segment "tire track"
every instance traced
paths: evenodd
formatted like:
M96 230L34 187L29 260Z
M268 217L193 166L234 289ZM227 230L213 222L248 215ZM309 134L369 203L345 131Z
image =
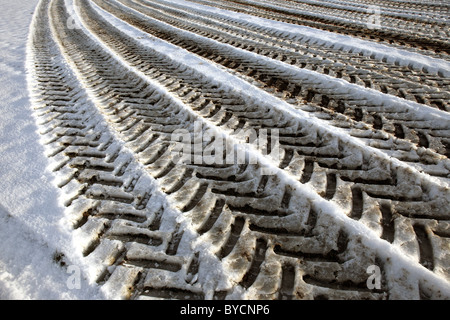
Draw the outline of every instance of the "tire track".
M194 38L188 34L172 33L166 27L153 24L149 26L150 22L141 20L137 17L128 17L127 21L149 33L186 48L204 57L237 71L244 75L250 75L258 83L263 83L269 92L275 92L289 99L295 98L304 102L308 103L308 108L302 108L317 113L322 113L321 117L333 121L336 126L357 129L350 132L354 135L363 139L376 139L376 141L367 143L382 150L391 149L405 150L405 145L392 147L393 141L399 138L399 132L394 128L405 128L407 135L402 136L418 146L424 146L420 141L420 136L426 136L425 141L433 141L428 146L433 145L435 150L442 154L447 154L446 120L441 119L442 123L437 128L435 120L429 124L430 130L428 134L423 121L412 120L410 111L405 110L408 120L404 121L400 120L398 115L405 106L400 107L400 103L394 103L388 107L376 105L371 106L367 104L367 100L380 99L380 97L369 97L361 99L361 93L358 89L353 95L346 90L340 92L329 84L330 79L323 80L312 78L309 72L302 81L293 81L292 71L286 71L289 75L285 75L278 71L280 66L271 65L268 61L255 62L255 56L243 57L240 51L230 52L229 48L215 43L207 43L202 39ZM401 152L389 154L409 162L419 162L419 167L430 174L435 175L435 165L441 161L447 162L444 158L436 155L434 161L430 164L430 153L426 152L422 155ZM367 127L362 131L355 122L367 122L372 129L379 130L384 133L370 134ZM109 5L109 10L114 11L124 19L124 15ZM443 135L440 139L435 136L438 130ZM428 165L432 165L429 169L425 169ZM446 176L441 173L437 175ZM272 73L271 70L278 70ZM342 113L344 117L340 117Z
M414 198L399 196L394 196L393 199L391 195L380 195L381 188L374 186L368 188L374 191L369 191L365 188L367 193L372 198L379 198L383 199L385 198L393 200L408 201L421 201L421 198ZM228 189L223 191L217 190L212 189L213 193L221 194L220 193L230 196L238 196L238 192L236 192L236 189ZM239 212L249 213L257 211L259 215L265 213L260 210L254 210L255 208L247 206L244 206L245 210L239 208ZM173 67L168 67L169 71L167 76L175 76L176 73ZM387 184L393 186L396 184L395 180L389 178ZM381 182L376 181L375 184L381 186L385 189L386 182ZM384 229L392 229L393 227L385 222L381 224L384 225ZM358 179L358 178L354 180L357 182L361 181L364 183L374 183L364 179ZM135 47L132 51L134 56L139 51L139 47ZM254 197L258 195L253 192L244 194L247 196L251 196ZM134 46L128 42L127 51ZM104 29L109 27L105 26L96 27L99 29ZM144 61L144 57L140 56L138 60ZM92 21L99 21L98 17L92 19ZM209 85L203 82L202 87L208 86ZM217 114L217 105L214 112L214 115ZM201 79L201 76L196 76L195 79ZM332 177L334 175L329 173L328 177ZM188 73L190 78L192 78L192 74ZM243 99L239 99L239 105ZM196 85L198 85L198 80L196 80ZM270 212L266 214L273 215ZM394 223L390 220L390 224ZM128 51L129 56L131 51ZM182 72L185 72L184 67ZM399 204L398 208L402 207ZM111 40L104 40L108 42ZM125 55L126 58L131 59ZM188 84L192 86L191 82ZM86 11L86 17L88 14ZM326 190L325 192L324 192L326 197ZM117 36L120 37L119 33ZM169 61L169 66L171 63ZM383 194L385 191L382 191ZM223 99L223 92L222 97Z
M154 269L177 273L182 277L185 270L181 269L188 259L183 257L171 258L176 252L181 237L179 225L175 224L176 213L158 192L155 185L133 156L108 128L95 106L86 97L86 93L74 74L66 69L66 61L55 53L59 52L57 44L53 41L47 14L49 1L41 1L36 12L34 31L31 42L32 48L31 64L34 82L34 102L46 142L46 147L54 163L54 172L58 178L68 212L67 222L73 224L75 241L79 244L80 253L89 267L88 277L103 286L106 296L112 298L126 298L135 297L138 293L149 289L140 287L140 282ZM186 284L181 288L175 288L184 292L193 294L194 298L199 296L199 288ZM155 249L139 256L134 253L138 246ZM97 77L91 77L91 81L97 81ZM163 290L159 294L165 295Z
M240 48L255 51L255 46L260 53L281 61L286 61L292 65L327 74L333 74L337 77L348 79L349 82L361 84L368 87L414 101L418 100L425 104L446 110L444 101L433 98L443 93L434 87L444 89L449 87L445 82L441 83L430 82L431 86L417 84L417 74L407 67L400 72L394 72L392 77L386 77L386 73L393 72L395 66L391 65L388 69L382 65L374 65L373 60L369 63L358 54L354 54L349 57L342 59L343 51L337 51L337 55L320 47L313 50L310 45L297 45L289 41L282 41L279 36L276 36L274 31L267 30L263 33L259 30L253 30L241 24L238 28L230 21L225 22L223 18L215 20L210 14L207 18L199 17L200 13L167 3L163 6L155 3L139 2L139 6L133 5L132 1L126 1L125 4L136 9L146 8L145 12L152 17L170 24L182 29L191 31L206 37L214 39ZM344 65L349 65L348 60L352 58L352 67ZM326 65L317 69L318 65ZM380 73L380 68L386 72ZM273 43L269 47L268 42ZM271 32L273 36L268 36ZM402 77L405 82L401 82Z
M290 0L286 2L293 4L300 4L305 3L323 8L329 8L346 10L351 12L366 13L370 12L368 6L369 4L373 6L378 6L383 15L386 16L403 20L408 21L428 22L433 21L441 22L447 18L445 14L441 14L440 10L445 12L445 8L449 6L444 3L424 3L424 2L413 4L406 2L398 3L400 2L375 1L371 1L367 4L361 3L357 3L350 1L341 2L333 1L328 2L303 0Z
M384 230L390 230L389 233L390 235L388 239L389 240L393 241L393 235L392 237L393 231L393 221L388 219L383 219L382 225ZM335 193L329 190L333 190L334 187L330 187L326 192L325 190L325 196L326 196L328 192L328 197L332 198L331 197ZM328 179L327 183L335 176L334 174L329 174L327 175ZM371 198L372 197L380 197L380 195L376 193L370 193ZM404 199L401 201L409 201L407 200L409 199L400 197L399 199ZM235 193L229 193L229 192L226 194L231 195L235 195ZM391 180L389 180L389 184L392 184ZM334 183L328 183L326 184L329 185ZM134 51L135 52L137 51L137 47ZM412 200L417 202L417 199ZM173 69L171 69L172 74L173 73ZM207 84L203 84L204 87ZM380 184L377 181L376 184ZM381 196L382 199L385 196ZM250 208L251 211L254 208ZM248 208L246 211L249 212ZM379 190L381 189L377 188L375 188ZM387 222L385 221L389 221L389 223ZM217 110L217 109L218 108L214 109ZM355 180L358 181L358 180L359 179ZM387 197L390 198L390 196Z
M372 39L391 44L397 44L404 47L408 46L421 49L429 55L435 53L439 56L442 53L444 57L448 57L449 51L449 44L446 38L439 40L431 39L425 36L421 36L414 33L404 32L396 30L376 29L370 29L364 24L359 24L352 21L339 20L332 16L316 15L308 11L298 10L290 10L282 6L278 3L274 4L260 3L252 1L234 0L229 4L225 4L214 0L195 0L195 2L228 10L240 12L261 17L293 24L298 24L328 31L350 35L354 37L360 37Z
M442 10L443 14L433 19L430 17L424 18L417 12L413 15L387 13L382 6L378 6L379 14L379 22L384 28L411 33L413 29L415 33L424 36L433 35L434 38L446 41L445 32L444 28L448 22L448 17L445 16L445 9ZM304 1L287 1L281 4L281 7L291 10L302 10L310 12L311 14L337 18L337 19L366 25L375 11L373 6L364 5L359 8L352 7L351 9L347 6L336 6L335 4ZM265 1L266 4L275 4L270 1ZM433 28L433 25L437 25L437 28ZM426 28L429 28L427 33ZM408 13L407 11L401 13Z
M353 195L357 196L353 200L348 200L348 204L343 207L350 207L350 201L353 203L353 208L350 216L357 218L361 218L363 206L362 188L365 192L363 193L371 198L379 198L378 202L381 203L387 198L396 202L397 200L419 202L420 198L413 198L393 197L380 190L393 190L388 187L397 185L396 178L391 178L391 172L387 173L387 178L379 179L369 179L361 177L359 178L350 171L353 177L346 176L341 174L341 182L352 182L357 184L351 187ZM326 181L321 188L320 186L318 191L323 192L324 197L332 198L335 192L336 179L336 175L333 171L337 169L336 164L331 165L325 161L319 159L322 158L328 158L328 155L321 156L316 153L313 154L301 152L301 150L295 150L299 156L306 156L303 174L299 180L303 183L307 183L311 178L314 168L314 162L318 161L319 168L329 168L332 172L326 174ZM383 219L381 225L392 234L393 222L391 219ZM288 152L282 162L282 167L286 168L286 156L292 160L292 156L291 157ZM400 214L410 216L399 204L399 210ZM373 162L373 160L363 161L366 162ZM284 147L283 141L281 141L282 146ZM367 184L372 185L367 188ZM359 189L359 193L354 191ZM392 237L388 238L393 241ZM137 52L137 49L132 51ZM311 155L315 158L310 158ZM423 209L428 211L430 209ZM322 191L319 190L323 187Z
M434 252L443 253L438 244L445 244L447 214L433 209L446 193L416 174L369 152L367 148L328 136L324 130L302 121L273 106L251 102L245 95L231 92L194 69L175 61L134 39L102 18L87 1L76 1L75 16L71 16L67 7L73 2L60 0L41 0L33 32L31 67L36 84L34 100L54 166L74 228L74 232L87 265L98 265L92 275L107 294L123 298L209 299L218 298L296 299L321 298L374 299L399 298L407 292L413 296L441 298L447 295L443 260ZM228 133L239 128L254 128L259 136L262 128L279 129L284 156L268 176L260 168L268 165L261 151L254 148L246 149L244 163L216 165L198 161L195 142L187 164L176 160L175 152L186 143L172 139L175 130L186 129L194 141L198 129L203 135L212 129L220 132L226 142L236 148L242 139ZM411 234L409 228L397 229L399 223L410 224L418 239L417 261L412 260L364 227L364 218L381 209L382 225L392 227L392 217L396 216L395 239L400 241L397 230ZM374 291L366 288L367 267L375 263L383 270L383 288ZM400 191L404 177L415 178L424 193L421 197ZM414 290L405 291L406 284L394 277L399 269L411 273ZM362 211L359 222L348 218L341 212L353 202L355 215ZM67 28L67 21L79 16L82 22L79 28ZM203 150L214 142L212 136L199 142ZM351 190L357 200L344 199L343 190ZM344 159L354 152L363 155L359 161ZM375 180L369 172L378 166L381 170ZM226 152L215 159L226 160ZM369 233L361 235L361 227ZM365 167L372 160L373 168Z

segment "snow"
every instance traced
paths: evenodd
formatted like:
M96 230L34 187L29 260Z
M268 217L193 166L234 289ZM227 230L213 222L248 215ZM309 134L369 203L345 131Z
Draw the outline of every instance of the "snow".
M245 24L258 26L265 29L275 29L280 31L282 36L301 41L309 40L312 43L318 43L328 47L340 48L345 51L361 52L365 55L372 56L379 60L386 58L388 62L397 61L402 65L411 65L415 68L419 69L426 68L431 73L436 73L440 72L447 78L450 74L450 63L444 60L426 56L413 52L396 48L382 44L359 39L353 37L320 30L305 26L296 25L280 22L236 12L233 12L186 1L170 0L162 1L162 2L173 3L202 12L217 15L227 19Z
M0 27L0 90L2 114L0 118L0 232L0 299L94 299L98 294L95 288L83 282L80 289L69 289L67 285L70 273L57 262L58 250L70 247L69 237L60 222L64 211L62 204L58 202L59 192L52 180L52 173L47 170L48 161L43 148L30 104L27 87L25 61L28 32L37 0L24 1L0 0ZM71 263L63 259L66 265Z
M1 10L0 15L0 81L1 108L0 127L0 179L1 183L0 198L0 299L104 299L106 295L82 276L80 287L73 288L69 282L71 273L80 263L74 254L73 261L59 253L75 251L73 240L76 235L71 234L67 224L66 210L61 200L65 198L57 185L54 174L50 171L51 163L47 156L31 105L28 93L26 66L27 39L33 12L39 0L22 1L0 0ZM206 64L204 60L159 40L152 39L134 28L98 9L101 14L127 34L142 38L142 44L156 48L173 59L188 65L230 88L238 88L252 95L254 99L275 105L295 118L304 118L308 122L319 127L327 127L322 121L313 119L306 113L299 110L295 111L275 98L214 66ZM412 263L414 259L403 255L400 250L381 240L368 228L343 215L337 205L323 200L314 192L287 175L279 174L283 181L297 187L298 196L312 198L318 210L347 226L355 234L366 235L362 238L369 247L376 248L381 257L394 257L399 261L392 261L399 273L408 270L417 279L424 276L432 286L442 287L435 275ZM345 39L348 47L355 47L375 53L387 54L387 47L355 39L350 42L345 37L303 27L271 22L271 27L291 33L311 36L334 45ZM450 74L450 67L448 63L409 52L389 48L389 55L393 54L407 62L425 66L436 65ZM198 248L202 247L203 259L210 260L208 270L200 270L199 276L204 284L211 283L211 277L220 277L219 266L208 250L208 245L197 243ZM208 10L249 22L263 25L267 20L213 9ZM260 162L277 171L277 165L259 156ZM187 223L173 212L173 220L178 219L182 224ZM431 110L434 116L443 116L439 111ZM237 144L225 131L221 133ZM448 288L444 286L443 291L448 294ZM144 75L129 67L140 76ZM154 180L145 182L153 185ZM196 9L206 7L195 5ZM393 274L397 279L402 275ZM218 272L210 272L216 268ZM346 138L343 132L341 138ZM166 92L162 87L161 92Z
M388 13L393 16L399 17L410 18L415 18L418 16L426 15L424 13L416 11L411 12L409 9L407 12L412 14L406 14L402 11L399 13L389 13L386 9L382 9L375 5L370 6L365 4L352 4L340 1L338 3L326 2L324 3L319 1L309 0L302 0L299 4L304 8L306 4L315 5L324 5L328 8L341 9L350 9L355 12L366 13L372 13L371 9L377 8L378 11L384 15ZM293 6L288 3L274 6L269 3L271 2L263 1L258 2L246 0L245 2L250 3L254 3L263 4L267 7L278 8L282 8L286 12L298 13L303 11L301 9L297 9ZM342 18L342 16L348 16L348 13L341 13L340 15L341 17L336 18L336 16L317 13L308 13L308 15L320 17L327 17L328 19L332 19L336 21L349 21L355 23L359 23L363 25L368 22L363 20L359 21L352 18ZM435 18L439 21L448 20L446 16L437 15ZM428 21L434 16L426 16L424 21ZM322 9L322 12L326 12L328 9ZM386 30L386 25L382 27ZM333 13L337 15L339 13Z
M365 245L376 250L379 255L387 260L395 260L396 272L388 276L396 279L402 277L404 272L410 272L409 280L405 282L405 286L412 286L422 277L426 278L430 286L441 289L446 294L450 294L450 288L431 272L414 263L414 257L407 255L397 246L392 246L387 242L381 239L369 228L343 214L340 208L337 204L323 200L317 193L288 174L279 170L277 164L254 151L250 145L247 150L255 154L261 164L278 175L282 183L288 184L296 188L293 192L293 197L306 198L311 200L316 212L340 225L344 225L349 234L359 235ZM310 125L319 127L324 130L329 130L323 120L313 118L306 112L299 110L293 110L290 105L277 98L226 72L219 67L208 63L203 59L175 46L146 34L93 4L98 13L112 24L130 37L140 39L141 44L168 56L173 60L190 67L198 71L214 82L221 83L225 90L236 90L248 96L262 106L269 104L275 108L279 108L296 119ZM345 142L358 145L359 143L348 136L338 128L333 128L333 133ZM238 143L234 137L223 131L223 135L234 143ZM374 149L373 153L386 158L385 154ZM405 166L401 161L390 160L400 167ZM122 59L117 57L118 61L126 65L128 64ZM133 70L144 78L146 76L139 71ZM144 16L140 13L134 11L138 16ZM395 96L386 99L396 100ZM423 179L428 180L427 176L423 174ZM84 25L80 21L78 25ZM102 42L99 37L97 41ZM134 68L129 66L130 70ZM399 290L407 290L403 288Z
M440 21L443 19L448 19L448 17L438 13L430 12L426 12L409 9L405 11L405 8L400 9L393 7L395 8L378 8L383 15L387 15L395 17L403 17L407 18L412 17L419 19L423 18L424 21L429 21L426 19L430 19L434 18ZM301 0L296 2L309 4L314 5L325 5L326 7L345 10L351 8L352 12L353 11L364 13L370 13L370 8L367 4L363 4L354 2L339 1L333 0L326 1L308 0ZM410 3L412 1L407 1Z
M326 121L317 118L305 111L294 108L286 102L225 71L221 66L208 63L206 60L187 51L160 39L150 36L116 17L93 4L98 13L115 26L133 38L140 39L140 43L167 56L181 64L198 71L216 83L221 85L224 90L237 92L248 97L249 101L253 101L261 106L269 106L281 110L301 122L303 126L314 126L332 134L352 145L366 145L362 141L349 136L345 130L335 127L331 129ZM193 33L173 27L163 22L152 20L152 22L169 30L175 30L186 36L209 43L216 43L243 56L258 59L278 68L282 72L303 77L309 81L321 81L328 84L333 90L339 90L344 93L353 91L369 100L381 101L384 106L405 109L423 119L450 121L450 117L448 113L423 105L378 92L372 89L363 88L340 79L336 79L330 76L288 65L279 61L274 61L266 57L225 44L221 44L215 40L203 38ZM372 152L378 156L389 160L399 167L409 167L399 160L391 158L380 150L372 148ZM434 178L413 169L427 181L434 181ZM118 6L122 6L127 10L133 11L137 15L145 19L145 15L133 9L127 9L117 1ZM267 159L261 159L262 163L277 167L275 163L266 163ZM225 15L226 10L218 10ZM315 30L320 34L321 30Z

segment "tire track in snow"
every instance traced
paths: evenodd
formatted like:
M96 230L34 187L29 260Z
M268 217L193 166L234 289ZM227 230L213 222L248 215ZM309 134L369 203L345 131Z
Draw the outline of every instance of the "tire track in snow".
M445 170L438 174L435 167L438 163L448 163L447 159L435 154L435 161L431 164L429 151L434 150L444 155L448 154L448 139L446 114L438 115L427 123L420 111L416 116L410 116L418 111L419 105L409 106L398 100L386 100L381 94L375 95L369 90L362 90L358 87L343 85L342 81L323 76L317 75L313 72L303 72L292 68L288 65L277 64L248 52L237 49L233 51L226 45L221 45L212 40L193 37L191 33L182 33L168 29L167 25L160 25L152 23L152 27L144 20L131 16L127 21L143 30L177 45L188 49L208 59L239 72L248 79L249 74L257 85L262 83L266 90L279 96L283 96L289 102L304 110L315 112L319 117L331 120L336 126L351 129L350 133L355 136L366 140L369 145L383 150L390 149L398 150L398 154L390 154L404 161L421 163L417 165L430 174L445 177ZM415 145L429 149L422 155L400 151L408 149L403 141L394 146L398 138L409 140L412 144L410 148L416 149ZM260 49L258 53L272 57L271 50L266 48ZM360 122L367 123L368 127L360 127ZM115 11L125 19L123 13ZM305 103L309 104L306 108L301 106ZM427 163L432 165L426 170ZM375 133L369 129L381 131ZM242 41L241 46L246 44ZM285 73L279 71L284 69Z
M302 39L280 33L269 25L264 28L250 23L222 15L218 12L211 12L168 2L123 1L124 3L139 10L139 7L145 6L149 15L182 29L188 29L214 39L220 34L220 41L244 48L251 46L239 44L240 40L245 40L262 48L270 46L272 52L271 57L282 61L290 61L289 63L319 72L347 79L372 88L398 96L402 95L395 91L400 88L412 91L405 98L413 97L418 85L416 79L421 79L420 87L424 88L428 86L427 90L437 87L447 90L449 85L444 78L434 76L412 68L398 66L399 62L389 63L387 58L377 61L374 54L365 54L356 50L349 52L322 46L315 43L306 37ZM428 104L433 104L445 111L445 107L439 104L443 101L434 100ZM383 78L387 73L392 74L391 78ZM400 86L401 80L405 81L406 85ZM345 64L356 68L344 68ZM385 71L381 75L380 70ZM388 82L394 82L391 86ZM375 85L380 81L379 86Z
M180 240L179 233L181 222L176 221L178 211L169 204L159 191L156 183L136 160L133 154L110 129L99 111L73 73L66 69L67 65L52 37L61 30L59 25L51 30L48 19L49 1L41 1L36 13L36 22L32 39L32 54L29 58L33 67L34 93L34 103L46 143L46 147L54 164L53 168L67 208L67 223L72 224L76 252L65 252L64 255L81 256L89 281L100 284L107 298L136 298L147 290L143 285L148 277L155 276L149 271L160 270L175 273L182 279L187 271L182 267L190 260L188 249L175 256ZM180 290L195 297L205 297L201 288L184 283L174 283L175 291ZM190 227L183 227L185 238L189 237Z
M375 39L380 42L399 45L403 47L412 47L414 50L419 49L428 55L434 55L438 57L443 57L448 60L450 49L447 38L439 39L431 39L426 36L421 36L414 33L408 33L397 28L387 29L382 28L376 29L372 29L368 28L366 23L358 22L354 20L343 19L339 19L334 16L329 16L322 14L315 14L307 10L298 10L284 7L278 3L271 3L259 2L248 0L233 0L226 4L215 0L195 0L194 2L213 6L224 9L243 13L273 20L281 21L293 24L303 25L332 32L370 39Z
M238 96L232 96L227 100L228 91L205 82L207 77L160 54L119 32L91 10L88 3L79 1L82 20L89 30L67 29L64 25L69 16L63 2L55 0L49 5L53 34L86 92L106 121L101 124L109 129L83 127L83 120L76 117L67 123L53 120L73 114L66 105L83 98L55 94L51 91L42 97L61 107L51 109L53 127L47 134L52 135L55 142L67 141L52 155L60 161L60 171L68 167L80 170L82 174L64 173L67 180L60 186L65 189L75 177L85 183L83 189L70 188L75 194L67 204L72 211L83 217L76 227L92 231L98 241L85 250L86 259L112 261L102 255L109 244L123 245L127 250L115 259L117 268L98 282L109 292L122 288L128 297L199 298L377 298L397 298L405 295L405 286L412 285L416 288L408 293L416 297L441 297L446 295L447 283L418 264L431 259L422 254L421 261L413 261L397 248L382 240L361 223L345 217L341 209L312 192L293 178L299 171L292 167L293 157L299 163L313 160L313 169L302 180L325 181L323 197L332 199L341 181L334 172L317 173L317 163L329 165L328 154L320 149L326 138L311 139L320 145L308 145L302 130L286 120L291 114L275 109L249 105ZM239 142L224 129L242 126L281 128L285 144L292 145L282 161L284 170L274 168L276 175L262 176L257 167L268 163L256 149L250 149L259 163L219 166L174 164L168 152L177 143L168 138L179 127L188 127L192 134L194 120L203 121L202 129L215 128L232 144ZM95 208L85 214L79 209L87 203L78 200L84 196L96 201L106 200L123 205L135 205L134 210L125 211L101 212L108 219L116 217L111 226L96 222L98 213ZM367 277L366 266L377 263L383 270L383 287L372 292L365 287ZM166 193L159 201L175 207L181 212L183 224L176 223L170 213L153 208L150 204L158 188ZM136 170L157 180L153 188L137 195L133 193L140 179L132 174ZM113 142L102 144L108 132L114 132L113 137L122 141L119 145L135 154L128 158L112 151ZM75 142L66 140L68 136L85 137L90 128L101 137L79 142L84 148L71 148ZM421 238L429 230L445 235L443 231L421 217L427 226L415 228ZM56 70L57 74L49 77L59 83L67 81L57 67L43 68L44 76ZM220 282L207 283L219 274L206 267L212 262L221 267ZM405 204L401 197L393 201L388 197L381 202L400 207ZM404 284L395 275L402 270L412 276ZM150 217L143 222L137 210L144 210ZM160 221L168 221L165 228L159 235ZM430 241L420 249L429 254ZM308 127L320 135L321 131L313 125ZM110 157L115 160L109 164L103 160ZM208 252L215 253L215 258L209 256ZM368 231L366 235L361 235L361 230ZM260 115L268 112L269 118ZM283 128L280 123L290 124ZM61 153L67 157L60 160Z

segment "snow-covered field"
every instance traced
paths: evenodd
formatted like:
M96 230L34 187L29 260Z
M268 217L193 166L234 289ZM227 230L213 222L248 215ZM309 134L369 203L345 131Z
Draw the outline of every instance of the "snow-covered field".
M26 46L28 38L30 24L37 1L24 1L2 0L1 5L0 34L1 57L0 68L1 84L0 89L1 94L0 141L1 154L0 177L1 182L0 204L0 299L93 299L97 297L97 289L85 284L78 290L68 290L67 283L69 274L54 261L54 255L63 248L70 248L68 233L59 223L64 213L64 209L60 202L58 189L52 182L54 178L47 168L49 163L44 151L29 98L25 67Z
M289 1L65 0L1 1L1 56L0 179L0 299L450 299L450 118L449 6L445 2L429 1L418 7L406 1L373 2L375 7L350 1ZM226 156L228 151L237 152L237 158Z

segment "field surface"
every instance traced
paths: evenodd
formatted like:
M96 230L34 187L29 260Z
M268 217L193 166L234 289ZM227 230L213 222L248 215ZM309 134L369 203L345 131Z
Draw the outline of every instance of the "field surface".
M450 5L447 1L261 0L189 0L41 0L24 6L19 24L26 27L5 36L5 49L17 54L16 59L5 57L2 63L6 115L1 122L2 158L0 164L5 182L0 199L1 238L5 240L0 250L0 296L7 298L197 299L450 299Z

